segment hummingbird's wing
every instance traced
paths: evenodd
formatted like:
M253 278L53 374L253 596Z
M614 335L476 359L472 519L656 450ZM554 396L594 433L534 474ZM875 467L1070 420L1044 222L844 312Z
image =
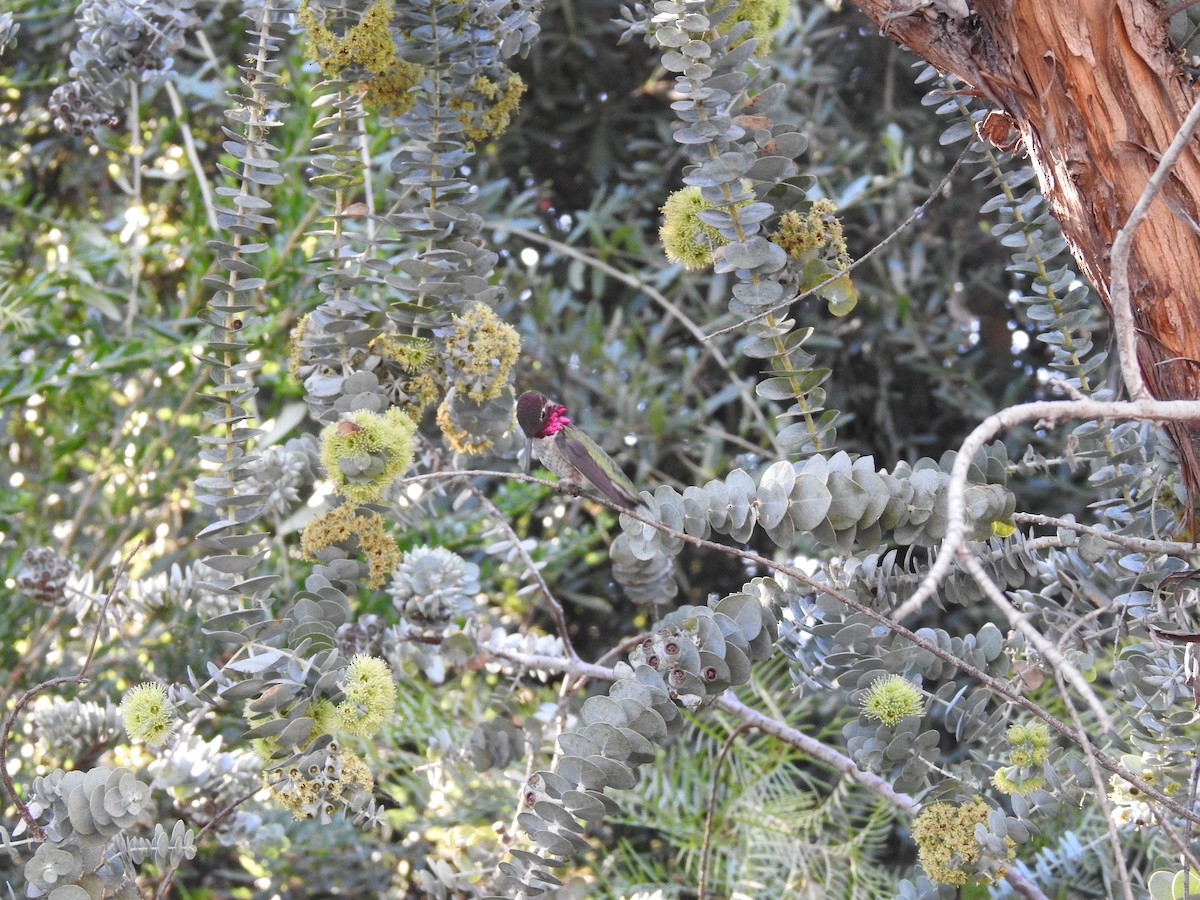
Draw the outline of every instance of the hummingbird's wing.
M611 501L629 510L635 509L639 501L632 484L617 468L615 462L608 458L604 451L588 439L568 436L565 432L560 431L555 437L556 442L564 455L591 484L594 488ZM608 461L613 471L606 471L604 466L596 461L591 448L598 454L602 454ZM584 440L592 444L592 448L585 445Z

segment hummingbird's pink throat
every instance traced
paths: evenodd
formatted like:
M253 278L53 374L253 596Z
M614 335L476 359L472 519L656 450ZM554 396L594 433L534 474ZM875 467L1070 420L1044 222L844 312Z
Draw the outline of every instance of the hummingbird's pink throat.
M565 426L571 424L571 420L567 414L566 406L556 405L550 411L545 425L537 435L537 438L546 438L552 436L557 433Z

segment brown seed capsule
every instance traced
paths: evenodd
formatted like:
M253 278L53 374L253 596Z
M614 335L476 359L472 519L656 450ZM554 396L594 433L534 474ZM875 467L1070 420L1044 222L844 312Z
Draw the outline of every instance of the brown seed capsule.
M748 130L758 130L770 128L773 123L770 117L759 115L739 115L733 119L733 123L742 127Z

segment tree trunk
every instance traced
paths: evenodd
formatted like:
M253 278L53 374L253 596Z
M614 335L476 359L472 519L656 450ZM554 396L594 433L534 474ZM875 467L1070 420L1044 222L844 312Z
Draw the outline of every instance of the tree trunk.
M965 81L980 97L1011 117L1038 175L1042 190L1085 276L1109 305L1111 245L1143 191L1153 170L1198 96L1179 64L1161 7L1150 0L970 0L970 15L962 19L962 0L850 0L880 28L937 67ZM1128 272L1140 367L1148 389L1159 399L1200 399L1200 307L1194 297L1200 286L1200 140L1191 141L1134 237ZM1177 446L1193 510L1200 504L1200 422L1167 426Z

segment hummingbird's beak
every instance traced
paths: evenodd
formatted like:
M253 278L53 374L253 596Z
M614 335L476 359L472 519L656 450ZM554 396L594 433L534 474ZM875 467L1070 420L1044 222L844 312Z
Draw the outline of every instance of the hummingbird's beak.
M531 467L532 447L533 441L531 437L527 437L526 441L525 450L522 467L523 474L528 475Z

